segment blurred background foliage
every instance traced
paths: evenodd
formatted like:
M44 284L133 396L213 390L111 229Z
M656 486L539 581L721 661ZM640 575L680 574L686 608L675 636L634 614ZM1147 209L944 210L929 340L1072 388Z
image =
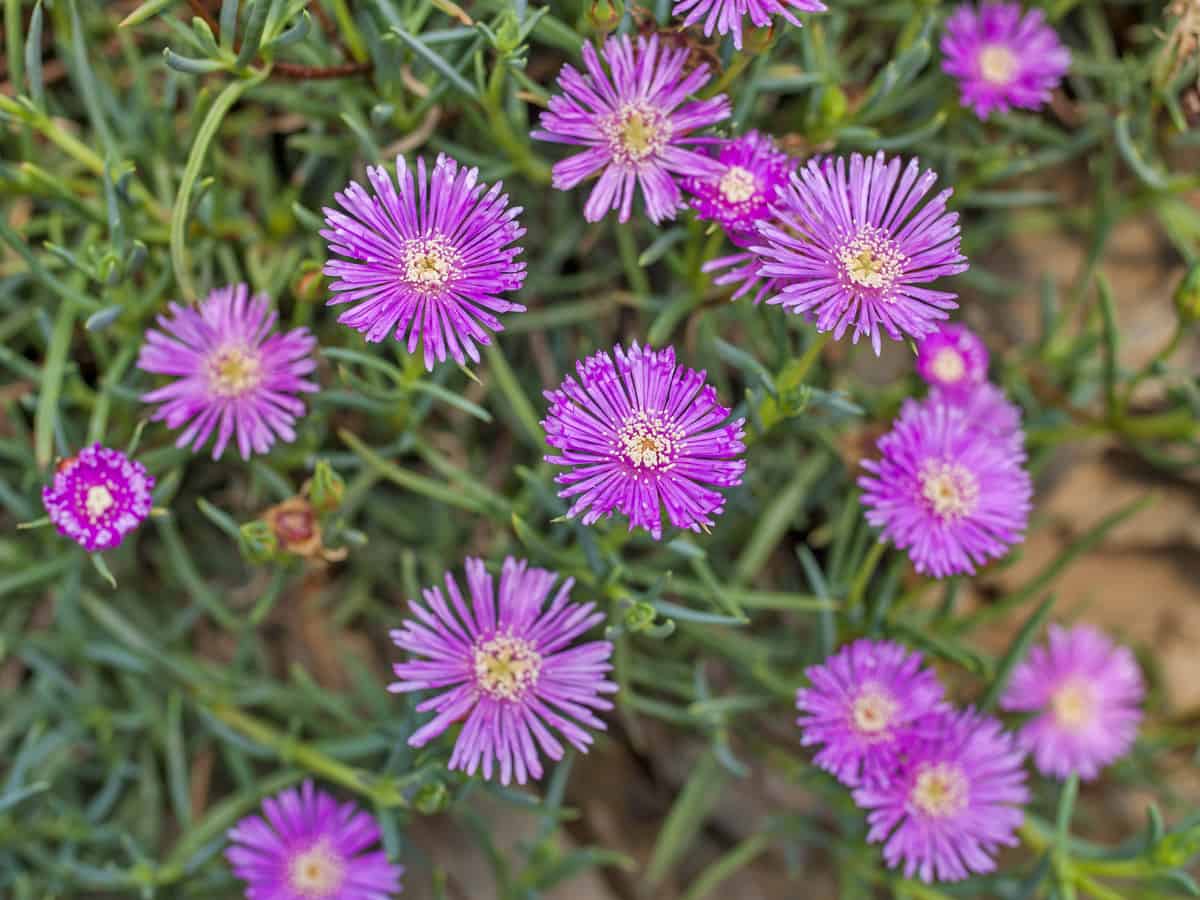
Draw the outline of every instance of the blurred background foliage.
M382 821L389 851L407 865L407 896L485 898L791 896L1150 898L1197 895L1186 868L1200 844L1194 773L1198 718L1164 693L1153 645L1139 645L1156 691L1139 749L1082 793L1039 782L1020 851L1004 858L1001 875L953 887L910 884L884 868L844 790L808 765L793 726L792 698L803 668L855 634L890 634L929 653L960 699L990 705L1012 664L1055 611L1063 573L1090 565L1113 532L1155 520L1158 503L1196 492L1200 453L1194 324L1200 316L1199 4L1052 0L1042 5L1074 55L1070 77L1047 110L977 121L938 67L939 25L950 7L927 0L838 0L804 27L751 32L744 54L693 33L670 33L717 73L707 90L731 95L734 132L768 130L793 154L876 150L920 156L953 188L971 271L956 280L965 318L992 346L995 376L1024 408L1034 471L1042 485L1097 441L1140 466L1134 494L1030 565L1019 551L976 579L924 580L864 526L854 486L855 469L905 397L920 392L905 345L876 360L868 348L824 344L800 318L738 301L699 271L725 239L685 214L669 225L582 221L583 195L548 188L556 150L526 137L562 63L610 31L667 29L670 3L593 0L193 0L5 2L0 94L0 691L0 897L240 897L220 854L224 830L268 793L311 775L369 805ZM518 555L577 578L576 596L607 605L621 694L596 752L564 763L536 790L506 790L446 773L447 739L417 753L404 744L417 719L409 704L383 691L405 602L468 554ZM526 306L472 372L445 364L429 375L393 342L368 347L327 310L319 209L367 164L440 151L499 180L525 210ZM589 529L564 520L542 452L542 395L583 355L633 338L677 348L749 422L749 467L713 534L650 540L613 523ZM137 398L152 382L132 366L145 329L166 304L239 280L271 295L285 324L312 326L321 341L320 383L296 442L249 463L181 452ZM49 528L17 530L42 515L39 493L57 459L92 441L132 445L157 479L158 515L98 565ZM1123 295L1104 267L1128 222L1145 232L1170 287L1144 296ZM1131 362L1122 310L1152 303L1168 323ZM1133 792L1143 831L1075 812L1075 805ZM782 893L751 894L746 872L779 872ZM1064 235L1082 249L1068 277L1052 257ZM1054 523L1035 509L1033 536ZM1195 555L1189 600L1200 603ZM1141 597L1118 597L1136 618Z

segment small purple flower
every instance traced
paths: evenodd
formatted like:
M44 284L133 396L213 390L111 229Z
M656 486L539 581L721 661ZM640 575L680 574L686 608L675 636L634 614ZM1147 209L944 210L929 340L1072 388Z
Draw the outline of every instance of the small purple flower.
M699 532L715 525L712 517L723 512L724 497L708 485L726 487L740 484L744 466L743 419L729 422L730 410L719 403L715 388L705 383L705 374L676 364L673 347L657 351L634 343L627 353L619 344L611 355L603 351L576 363L579 381L568 374L559 389L545 393L551 405L543 425L548 443L562 452L545 460L570 469L555 478L564 488L558 496L576 499L566 515L583 514L582 523L590 524L617 511L629 518L629 528L641 527L660 540L664 507L671 525Z
M1068 629L1050 625L1048 646L1032 648L1027 658L1016 667L1000 706L1006 710L1038 713L1017 732L1018 742L1032 754L1039 772L1062 780L1075 773L1084 780L1096 779L1101 769L1127 753L1136 738L1145 690L1142 676L1134 655L1127 647L1117 646L1100 630L1084 624Z
M338 804L334 797L313 787L312 781L305 781L299 789L291 788L263 801L262 814L243 818L227 833L231 844L224 853L237 877L246 883L247 900L386 900L401 890L400 880L404 867L390 863L384 850L369 850L382 838L376 819L351 803Z
M416 178L401 155L395 160L399 191L383 167L367 167L373 196L354 180L334 197L346 212L324 208L327 230L320 231L332 252L347 259L328 261L323 272L335 279L328 305L352 304L337 320L362 333L368 342L380 342L392 332L398 342L407 337L406 351L411 354L422 344L426 370L450 356L460 364L481 359L476 344L489 345L492 332L504 331L496 314L525 311L525 306L500 299L500 293L519 289L525 280L525 263L515 260L522 248L510 245L526 233L517 220L522 208L509 206L500 181L490 187L478 181L479 170L462 168L451 158L440 153L428 178L424 159L417 159Z
M772 15L778 15L797 27L802 25L790 10L794 9L803 12L824 12L827 7L818 0L677 0L672 13L677 16L687 13L682 26L689 27L703 20L703 33L710 37L714 30L723 35L732 32L734 47L742 50L742 18L748 14L754 26L759 28L772 26Z
M1025 455L1013 438L997 437L974 425L962 410L931 398L921 403L907 399L891 431L877 442L883 458L862 462L869 474L859 477L868 523L882 529L882 537L907 551L917 571L940 578L955 573L974 573L976 565L1004 555L1013 544L1022 540L1031 507L1032 483L1022 464Z
M45 509L59 533L70 538L91 553L116 548L128 533L136 529L149 514L152 507L151 494L155 481L142 464L128 458L124 453L96 443L80 450L78 454L59 463L52 484L43 487L42 496Z
M500 782L524 784L543 775L538 748L554 761L563 758L564 747L548 728L552 727L582 753L594 739L580 724L603 731L605 725L592 710L611 710L612 704L601 695L617 691L608 677L612 644L602 640L571 646L576 639L605 618L592 604L568 603L573 579L564 580L548 609L543 608L558 575L510 557L503 563L498 594L481 559L467 558L465 565L471 603L468 607L452 574L444 575L452 608L438 586L423 590L425 604L411 603L413 616L390 635L395 644L418 658L392 667L399 680L388 687L391 692L440 691L417 707L419 711L433 710L438 714L410 737L408 744L418 748L464 718L448 767L473 775L482 767L483 778L490 780L498 763Z
M277 438L289 443L295 439L294 422L305 413L304 403L295 394L318 391L317 385L305 377L315 371L315 339L305 327L279 333L274 331L277 317L264 293L249 297L247 285L241 284L212 291L198 306L169 305L170 316L158 316L160 330L147 330L137 365L144 371L172 376L176 380L141 397L144 402L160 404L152 418L175 430L187 425L175 443L199 451L215 430L217 435L211 455L218 459L235 433L242 458L267 452Z
M853 792L856 804L868 811L868 842L885 842L882 855L890 868L903 865L905 878L918 874L923 881L954 881L995 869L994 853L998 847L1017 844L1016 832L1023 820L1022 806L1028 801L1022 753L1015 747L1013 739L995 719L967 710L945 715L936 740L915 742L907 751L903 772L890 781L862 786Z
M814 758L814 763L850 787L886 780L894 775L910 742L920 739L930 740L938 736L942 713L948 708L943 701L943 689L933 671L923 667L920 654L894 642L862 639L849 644L817 666L809 667L805 673L813 687L798 690L796 700L803 745L824 745Z
M918 373L926 383L941 390L945 397L961 401L977 386L987 381L989 354L983 341L963 324L942 324L919 341L916 365Z
M720 176L725 168L709 157L684 148L684 144L702 142L704 138L689 137L690 133L728 118L731 108L724 94L707 100L684 102L709 80L708 65L701 65L684 75L688 49L662 49L657 36L637 38L636 48L629 36L608 38L601 50L612 77L605 70L595 48L586 42L582 49L587 75L566 64L557 79L562 93L550 98L548 109L541 114L541 129L531 132L535 139L581 146L587 149L554 165L553 186L567 191L597 172L602 172L584 208L585 220L598 221L610 210L619 208L619 221L629 220L635 188L640 185L649 217L654 224L674 217L681 203L681 191L673 176Z
M718 222L733 241L740 246L746 246L755 239L757 223L770 218L772 206L785 188L798 163L794 158L779 150L770 136L751 130L741 137L718 144L716 158L723 170L720 174L687 177L683 181L684 190L692 195L691 204L700 219Z
M1037 9L1024 13L1018 3L985 3L977 9L971 4L960 5L947 20L941 44L943 71L959 79L962 105L971 107L979 118L986 119L992 111L1008 112L1012 107L1036 109L1046 103L1070 66L1070 52L1062 45L1053 29L1045 24L1043 11Z
M1007 441L1021 458L1025 459L1024 434L1022 427L1022 414L1020 408L1007 399L1002 389L988 382L973 387L965 396L936 387L932 388L927 403L940 403L960 409L963 413L971 427L979 430L999 441Z
M868 335L877 355L881 350L882 331L897 341L905 334L920 339L957 306L954 294L920 286L938 278L963 272L969 267L959 251L958 214L946 212L947 188L918 210L918 205L937 179L934 171L921 172L916 158L902 169L899 157L888 160L881 151L871 158L853 154L847 167L845 158L810 160L792 180L776 209L777 219L759 225L759 242L752 249L762 257L762 274L784 284L779 293L768 301L795 313L814 312L818 331L831 331L838 340L853 325L853 341Z

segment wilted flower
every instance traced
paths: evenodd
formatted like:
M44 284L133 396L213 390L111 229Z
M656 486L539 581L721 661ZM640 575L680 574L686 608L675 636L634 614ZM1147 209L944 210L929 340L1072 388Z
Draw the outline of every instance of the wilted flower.
M715 30L722 35L732 32L734 47L740 50L742 46L743 17L748 16L755 27L769 27L772 23L772 16L777 15L799 28L802 23L793 15L792 10L812 13L825 11L827 7L818 0L677 0L672 13L677 16L687 14L682 24L687 27L703 21L703 32L707 37Z
M151 494L155 481L142 464L128 458L123 452L96 444L81 449L77 455L60 462L51 484L43 487L42 496L45 509L59 533L70 538L90 552L109 550L118 546L127 534L137 528L150 513L152 506Z
M989 358L986 346L980 338L963 324L950 323L939 326L919 340L916 367L922 379L933 387L940 388L947 400L961 401L977 386L986 382Z

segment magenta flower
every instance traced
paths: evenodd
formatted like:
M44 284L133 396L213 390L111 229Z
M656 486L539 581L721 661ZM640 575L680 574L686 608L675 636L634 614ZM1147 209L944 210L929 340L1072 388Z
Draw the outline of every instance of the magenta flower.
M897 341L905 334L920 339L956 306L955 295L920 286L940 278L965 271L969 266L959 251L958 214L946 212L946 201L953 191L947 188L918 210L918 205L937 179L932 171L921 172L915 158L902 170L899 158L887 159L881 151L872 158L853 153L847 167L845 158L810 160L793 179L778 205L776 219L759 225L760 239L752 249L762 257L762 275L782 282L780 292L768 301L795 313L813 312L818 331L831 331L838 339L853 325L853 342L866 334L877 354L881 351L881 331Z
M152 418L175 430L187 425L175 444L199 451L215 430L217 435L211 456L218 459L235 433L241 457L248 459L252 453L266 453L277 438L289 443L295 439L294 424L306 411L297 394L319 390L316 384L304 377L315 371L315 339L305 327L282 333L274 332L277 316L264 293L249 297L244 283L216 290L196 306L169 305L170 316L158 316L160 330L147 329L137 364L144 371L172 376L176 380L141 397L144 402L160 404Z
M403 866L390 864L384 850L370 850L382 837L376 820L350 803L340 804L329 794L315 789L311 781L305 781L299 789L291 788L263 801L262 814L245 817L227 833L231 844L224 853L237 877L246 883L247 900L387 900L399 891Z
M1043 12L1038 8L1023 14L1019 3L985 3L977 9L971 4L960 5L947 20L941 44L942 70L958 79L962 105L971 107L979 118L985 119L994 111L1006 112L1013 108L1037 109L1046 103L1070 66L1070 52L1061 44L1055 31L1045 23Z
M373 195L353 181L334 197L346 212L324 208L327 229L321 232L332 252L347 259L328 261L323 272L332 277L330 305L352 304L337 320L361 332L368 342L380 342L391 333L413 354L422 343L426 370L450 356L460 365L481 359L476 344L489 345L492 333L504 330L497 314L525 311L525 306L501 299L500 293L519 289L525 280L525 263L515 260L522 248L510 245L526 233L517 220L523 208L510 206L501 181L490 187L478 180L478 168L466 169L446 155L439 155L428 179L424 159L417 159L416 178L401 155L395 160L399 191L383 167L367 167Z
M713 279L713 284L721 286L735 285L736 287L730 297L732 302L753 291L753 304L758 305L766 297L781 290L785 283L782 279L765 278L762 274L762 262L757 255L749 251L743 251L712 259L702 265L702 271L706 273L719 273Z
M923 881L954 881L995 869L994 853L998 847L1017 844L1016 832L1023 820L1022 806L1029 800L1022 763L1023 756L998 721L969 709L943 717L940 735L934 741L916 742L907 750L904 770L890 781L864 785L853 792L856 804L868 811L868 842L884 842L883 855L889 867L903 866L905 878L918 874Z
M931 398L922 403L906 400L891 431L877 441L882 458L862 462L869 474L858 478L868 522L882 529L882 537L907 551L917 571L939 577L976 570L975 566L1004 555L1012 545L1022 540L1031 507L1032 483L1022 464L1025 454L1011 438L996 437L973 425L962 410Z
M1021 459L1025 460L1024 435L1022 428L1022 414L1020 408L1007 399L1002 389L988 382L975 386L965 395L935 387L930 391L928 403L943 403L961 410L971 427L981 431L999 441L1007 441Z
M672 13L677 16L687 14L682 24L687 28L703 20L703 33L709 37L715 29L721 36L732 32L734 47L742 50L742 18L748 15L753 25L760 28L772 26L772 15L778 15L798 28L802 24L790 10L813 13L825 11L827 7L818 0L677 0Z
M770 136L756 131L751 131L739 138L723 142L716 146L716 158L722 169L721 173L688 177L683 180L683 189L692 195L691 204L700 219L717 222L737 245L746 246L755 239L757 223L770 218L771 208L787 185L798 164L794 158L779 150Z
M916 365L918 373L925 382L941 391L946 398L961 401L977 386L987 381L989 355L986 346L980 338L962 324L951 323L941 325L927 334L919 341Z
M719 404L715 388L705 383L705 374L677 365L673 347L657 351L634 343L628 352L615 346L616 363L606 351L577 362L578 381L568 374L559 389L544 393L551 403L544 425L547 443L561 451L545 460L569 469L555 478L564 488L559 497L575 498L567 517L583 514L582 522L589 525L615 511L628 517L630 530L639 526L660 540L663 507L672 526L699 531L714 526L713 517L723 511L724 497L710 486L730 487L739 484L744 467L743 418L729 423L730 410Z
M1084 781L1096 778L1101 769L1127 753L1135 741L1142 713L1140 708L1145 692L1142 676L1134 655L1127 647L1117 646L1100 630L1084 624L1067 629L1051 624L1048 645L1032 649L1026 659L1016 667L1000 706L1006 710L1036 713L1017 733L1018 742L1033 755L1036 767L1045 775L1064 779L1075 773Z
M564 580L548 609L543 608L558 575L509 557L502 566L498 594L481 560L468 557L465 564L471 603L468 607L453 576L446 572L445 583L452 607L437 586L422 591L426 604L411 603L412 618L390 634L394 643L418 659L393 666L398 681L388 686L391 692L439 691L416 708L421 712L432 710L438 714L410 737L408 744L419 748L457 722L465 719L448 765L474 775L481 767L484 779L490 779L497 764L502 784L540 778L543 773L538 750L553 760L561 760L565 748L549 729L553 728L582 753L594 739L580 724L600 731L606 727L593 710L610 710L613 704L600 695L616 692L616 685L607 679L613 645L602 640L571 646L576 639L605 618L592 604L568 603L573 578Z
M802 714L798 720L804 746L823 745L813 762L850 787L887 780L895 774L909 745L915 740L931 740L940 733L941 713L948 709L943 700L943 689L933 671L923 667L920 654L894 642L862 639L849 644L820 664L805 670L812 687L797 690L796 703Z
M684 148L685 144L706 140L688 135L729 117L731 108L724 94L707 100L684 102L710 79L707 64L684 73L688 49L662 49L657 36L639 37L635 46L628 35L606 40L602 52L611 76L606 72L594 47L586 42L582 49L587 75L565 64L558 79L562 94L552 97L540 120L541 128L532 132L535 139L581 146L587 149L554 165L553 186L567 191L598 172L602 173L586 204L584 214L587 221L598 221L610 210L620 208L619 221L629 220L635 188L640 186L649 218L655 223L674 218L681 203L681 191L673 176L720 176L725 168L709 157Z
M122 452L96 443L80 450L78 454L59 463L52 484L42 487L43 505L59 533L70 538L90 552L104 551L118 547L127 534L137 528L150 513L152 506L151 492L156 482L141 463L131 460Z

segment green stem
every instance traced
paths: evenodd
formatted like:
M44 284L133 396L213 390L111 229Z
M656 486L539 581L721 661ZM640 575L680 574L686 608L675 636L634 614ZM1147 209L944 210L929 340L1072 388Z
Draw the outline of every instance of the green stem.
M58 405L76 314L76 304L70 300L60 305L55 321L42 374L42 380L35 417L35 458L39 468L45 469L53 458L53 438L54 424L58 415Z
M801 357L795 369L790 372L791 380L797 384L801 384L809 371L817 361L823 349L830 339L832 332L825 332L817 335Z
M853 581L845 603L844 608L847 612L855 610L861 602L868 583L887 547L887 542L878 539L872 546L858 570Z

